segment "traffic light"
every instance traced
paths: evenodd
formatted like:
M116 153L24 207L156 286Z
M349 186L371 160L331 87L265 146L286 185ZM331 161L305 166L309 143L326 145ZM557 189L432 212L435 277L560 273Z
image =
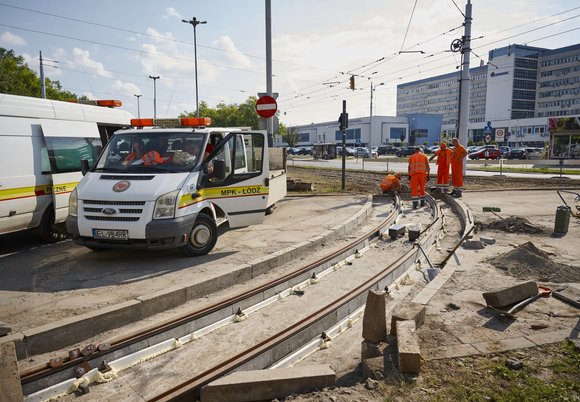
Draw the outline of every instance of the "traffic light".
M355 90L355 76L353 75L351 75L350 80L350 88L351 90Z
M339 124L339 127L340 131L345 131L348 127L348 113L341 113L338 120Z

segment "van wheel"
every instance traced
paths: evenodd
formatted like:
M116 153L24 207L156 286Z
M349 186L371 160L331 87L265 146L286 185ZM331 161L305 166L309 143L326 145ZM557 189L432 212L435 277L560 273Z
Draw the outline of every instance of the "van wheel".
M45 212L43 216L39 227L40 233L40 238L46 242L53 243L65 240L68 236L65 225L64 223L56 224L54 221L54 211L51 205Z
M217 225L212 217L201 212L197 217L189 236L188 243L184 246L180 247L180 251L187 256L199 256L208 254L214 247L217 241L218 235Z

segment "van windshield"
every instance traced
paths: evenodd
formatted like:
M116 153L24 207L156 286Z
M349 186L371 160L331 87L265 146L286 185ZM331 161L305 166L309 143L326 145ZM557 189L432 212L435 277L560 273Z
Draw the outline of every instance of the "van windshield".
M140 129L139 132L115 134L107 145L95 167L95 171L124 172L147 172L151 173L160 172L187 172L192 170L200 164L203 157L202 149L205 139L205 134L188 132L149 132Z

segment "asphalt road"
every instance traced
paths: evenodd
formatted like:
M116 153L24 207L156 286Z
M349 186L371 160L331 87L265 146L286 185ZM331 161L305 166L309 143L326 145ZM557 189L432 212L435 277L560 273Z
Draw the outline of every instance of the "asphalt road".
M346 161L346 169L353 169L375 171L384 171L407 172L408 167L407 162L402 162L399 158L384 157L370 161L362 158L354 159L350 159ZM342 163L341 159L329 160L301 159L288 159L288 166L304 166L342 168ZM471 165L480 167L486 164L484 161L474 161L467 164L467 176L495 176L500 174L497 170L489 171L470 169ZM558 176L557 174L551 173L519 173L502 171L501 174L509 177L530 178L542 178ZM509 167L516 168L532 168L535 163L531 161L527 163L514 164L510 160ZM580 180L580 175L562 175L574 180ZM488 161L487 165L495 167L499 165L499 161ZM432 166L432 171L435 172L436 167L434 162L431 162ZM580 166L573 166L580 171Z

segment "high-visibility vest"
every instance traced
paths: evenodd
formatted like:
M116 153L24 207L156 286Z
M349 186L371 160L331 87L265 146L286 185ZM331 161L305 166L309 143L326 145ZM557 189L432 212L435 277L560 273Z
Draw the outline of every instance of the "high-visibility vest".
M448 167L451 162L451 158L453 154L453 151L448 148L442 148L436 151L437 161L437 165L443 166L447 165Z
M153 150L146 153L142 158L144 162L144 165L160 164L164 163L164 160L158 152Z
M461 145L459 144L454 148L453 153L453 159L457 162L462 161L465 156L467 156L467 152L465 148Z
M400 181L396 176L389 174L383 180L379 185L382 191L387 191L400 188Z
M409 174L412 175L418 173L427 174L429 171L429 165L428 158L424 154L420 153L415 153L409 157Z

